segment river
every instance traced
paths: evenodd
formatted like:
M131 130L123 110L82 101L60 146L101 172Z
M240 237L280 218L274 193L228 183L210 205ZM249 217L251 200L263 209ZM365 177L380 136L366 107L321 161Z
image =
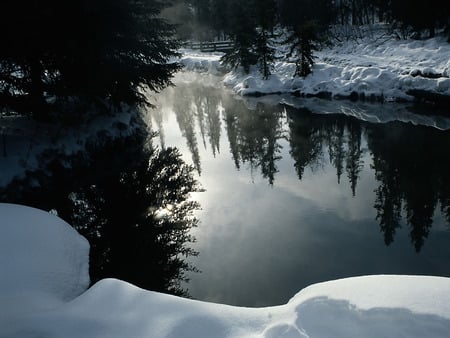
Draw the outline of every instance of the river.
M189 295L195 299L241 306L262 306L286 303L295 293L311 284L332 279L371 274L409 274L450 276L450 120L430 114L417 115L406 105L317 100L277 96L253 98L237 97L221 85L220 78L204 74L180 73L175 78L176 85L151 98L155 106L143 115L125 114L119 118L103 117L84 127L57 125L45 126L29 119L6 117L2 119L2 149L0 182L10 182L0 188L0 201L23 204L55 212L90 241L90 274L92 283L107 277L119 278L146 289L182 295ZM151 138L151 130L159 133Z
M314 283L339 278L370 274L418 274L450 276L450 131L398 121L371 123L341 114L316 114L305 108L274 104L278 100L237 98L211 76L199 75L192 80L187 76L179 77L175 87L164 90L155 100L157 108L149 113L148 120L152 129L159 132L158 142L162 148L176 146L181 150L184 160L194 166L197 178L204 190L193 195L203 209L196 214L201 223L192 232L197 240L193 246L200 254L190 260L202 273L191 273L188 286L191 296L197 299L243 306L264 306L284 303L302 288ZM386 110L387 106L370 104L372 110ZM314 101L305 100L305 105L314 107ZM326 103L339 106L340 101Z

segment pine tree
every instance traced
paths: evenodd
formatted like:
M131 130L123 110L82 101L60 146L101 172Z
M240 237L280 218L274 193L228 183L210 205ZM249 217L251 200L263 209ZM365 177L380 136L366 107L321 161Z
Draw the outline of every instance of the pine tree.
M275 49L269 45L270 41L269 40L268 32L260 27L260 31L258 32L255 49L256 56L259 69L264 79L268 79L271 74L272 69L275 58Z
M229 5L229 11L228 16L230 19L230 30L229 34L234 42L234 48L226 53L221 60L224 63L236 68L241 65L246 73L250 71L250 66L256 64L257 60L257 56L254 49L257 34L256 29L255 19L250 7L239 0L233 0Z
M256 24L258 25L256 43L256 49L257 59L260 71L262 74L264 79L268 79L271 73L271 69L275 58L275 49L270 44L270 36L275 24L276 14L276 5L274 0L255 0L254 9L255 7Z
M180 68L176 63L167 63L170 57L176 55L177 43L171 39L174 28L158 17L163 6L162 2L155 0L83 0L67 3L54 0L7 0L0 3L0 41L3 47L0 53L0 104L18 112L31 113L38 117L46 116L52 110L56 109L55 104L73 105L74 102L126 104L132 105L148 103L142 90L147 89L158 91L170 83L170 76Z
M317 25L312 21L307 21L301 25L294 27L289 37L286 42L290 44L291 48L290 55L296 54L296 67L295 71L294 76L306 77L308 75L312 72L312 68L314 64L314 57L313 52L316 48L314 41L317 41Z

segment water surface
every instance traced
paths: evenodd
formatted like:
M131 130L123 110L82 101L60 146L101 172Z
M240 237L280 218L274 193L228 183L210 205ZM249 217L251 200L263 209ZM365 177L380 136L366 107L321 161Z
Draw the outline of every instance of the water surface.
M198 179L205 190L194 195L203 208L198 214L200 225L193 232L197 239L194 247L201 255L192 259L193 264L203 272L190 274L189 293L197 299L244 306L264 306L284 303L298 291L310 284L332 279L369 274L426 274L450 277L450 133L436 128L401 122L370 123L340 114L314 114L308 109L293 108L234 97L211 77L201 76L192 81L178 80L176 87L167 89L156 98L157 107L148 117L151 128L159 131L159 141L162 147L175 146L180 148L184 159L195 167Z

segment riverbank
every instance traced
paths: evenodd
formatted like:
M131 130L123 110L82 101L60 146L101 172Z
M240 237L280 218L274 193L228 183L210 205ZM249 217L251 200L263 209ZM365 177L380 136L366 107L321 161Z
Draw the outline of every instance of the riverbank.
M146 130L140 114L136 109L127 109L112 115L98 116L89 121L82 122L78 125L69 125L62 122L51 124L34 120L30 117L17 115L3 116L0 121L0 146L1 152L0 159L0 187L4 187L14 179L23 179L27 173L44 168L56 158L66 159L71 156L84 153L89 149L105 143L111 140L132 135ZM65 165L69 165L66 160Z
M450 45L444 36L438 36L432 39L422 40L398 40L395 34L388 33L384 27L378 27L363 38L349 38L343 41L334 41L333 47L326 47L315 53L316 57L313 73L304 78L293 78L295 64L293 59L282 57L286 51L286 46L277 46L278 58L273 67L272 75L265 81L256 67L252 67L249 73L245 74L242 69L228 70L224 77L224 84L238 94L244 96L256 96L272 94L290 94L300 97L317 97L329 99L344 99L377 102L419 102L447 107L450 102ZM186 49L182 51L183 55L180 61L188 70L216 73L225 71L219 62L221 53L206 54Z

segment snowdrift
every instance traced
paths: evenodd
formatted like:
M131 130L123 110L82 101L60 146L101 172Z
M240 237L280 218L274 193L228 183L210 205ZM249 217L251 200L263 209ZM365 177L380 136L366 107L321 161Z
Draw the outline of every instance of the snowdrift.
M54 215L28 207L0 203L0 337L69 337L198 338L241 338L364 337L447 337L450 329L450 279L441 277L384 275L356 277L316 284L302 290L285 305L265 308L244 308L196 301L144 290L119 280L111 279L102 280L87 290L88 244L69 225Z

